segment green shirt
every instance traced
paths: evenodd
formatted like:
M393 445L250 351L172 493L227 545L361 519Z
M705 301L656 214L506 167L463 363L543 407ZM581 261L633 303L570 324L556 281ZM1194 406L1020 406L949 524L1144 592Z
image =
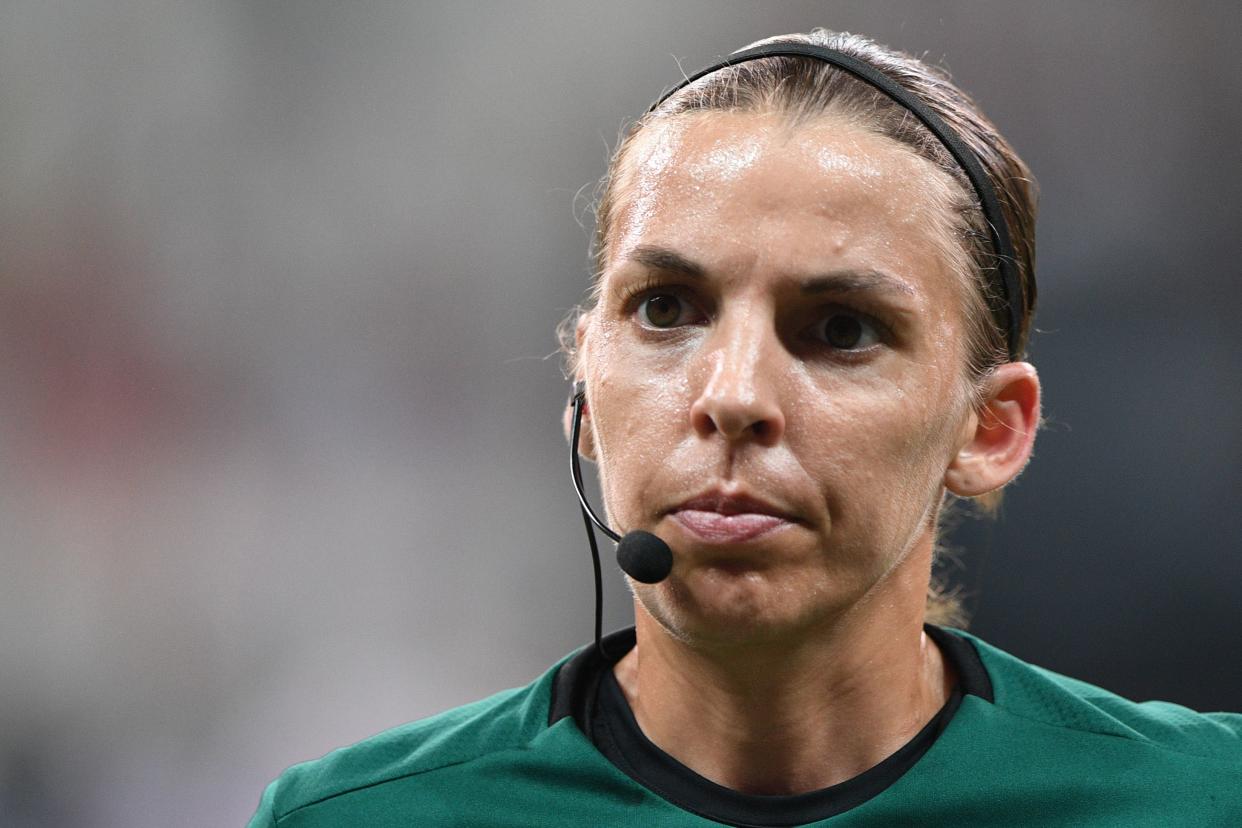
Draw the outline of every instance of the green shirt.
M612 660L602 660L591 646L560 662L531 684L387 732L288 769L267 788L249 828L325 828L329 826L668 826L1017 826L1242 826L1242 714L1200 713L1166 702L1135 703L1091 685L1027 664L965 632L926 626L955 668L961 682L946 705L911 742L877 766L837 786L798 796L754 796L731 791L700 777L644 738L611 674L611 664L634 644L632 629L604 639Z

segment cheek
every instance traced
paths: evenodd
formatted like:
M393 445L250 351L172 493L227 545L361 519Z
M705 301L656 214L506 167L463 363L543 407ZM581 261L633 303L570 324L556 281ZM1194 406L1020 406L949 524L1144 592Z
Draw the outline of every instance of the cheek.
M836 531L853 532L901 531L902 526L924 513L938 489L944 466L949 419L945 412L949 393L938 382L920 383L911 378L898 382L877 378L855 383L838 382L827 388L821 386L814 396L803 396L803 400L816 400L818 404L800 406L801 415L791 425L789 437L810 476L818 481Z
M684 357L677 348L638 348L625 323L601 323L598 327L598 356L588 368L589 387L601 413L596 422L600 440L606 452L617 449L619 443L652 442L646 437L674 420L674 413L688 405L689 386L683 365Z
M638 348L630 339L623 324L603 322L594 327L594 355L587 365L588 385L593 403L592 414L601 484L609 511L620 520L632 520L643 502L642 495L684 442L688 430L690 398L689 383L682 364L684 357L672 349Z

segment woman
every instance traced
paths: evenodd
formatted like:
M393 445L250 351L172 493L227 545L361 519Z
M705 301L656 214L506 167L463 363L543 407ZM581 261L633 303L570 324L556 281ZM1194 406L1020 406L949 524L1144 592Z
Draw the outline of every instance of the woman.
M1039 421L1039 377L1023 358L1034 304L1034 191L1027 168L971 101L932 68L859 37L819 31L764 42L669 94L633 128L612 159L597 214L597 276L590 305L573 323L572 371L580 389L567 422L578 451L596 462L611 524L650 535L627 565L635 598L635 626L566 659L530 685L386 733L288 771L269 787L252 825L1113 825L1242 825L1242 715L1201 714L1163 703L1137 704L1019 661L970 635L936 626L952 609L929 585L937 524L946 495L990 501L1028 462Z

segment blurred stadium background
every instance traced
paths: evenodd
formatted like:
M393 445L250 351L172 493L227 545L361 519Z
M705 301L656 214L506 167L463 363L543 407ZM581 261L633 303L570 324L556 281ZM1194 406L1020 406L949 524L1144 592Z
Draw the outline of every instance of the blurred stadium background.
M590 568L558 423L566 393L551 331L585 287L590 194L621 126L680 74L759 37L822 26L855 31L946 65L1014 141L1041 181L1040 306L1032 353L1044 379L1049 426L997 525L967 520L952 535L974 631L1025 658L1139 698L1163 698L1203 709L1242 708L1238 583L1242 582L1242 332L1242 64L1235 58L1240 6L1223 2L654 2L405 3L8 0L0 10L0 825L12 828L244 825L264 784L287 766L388 727L528 680L591 634ZM619 575L609 580L608 626L622 626L630 613Z

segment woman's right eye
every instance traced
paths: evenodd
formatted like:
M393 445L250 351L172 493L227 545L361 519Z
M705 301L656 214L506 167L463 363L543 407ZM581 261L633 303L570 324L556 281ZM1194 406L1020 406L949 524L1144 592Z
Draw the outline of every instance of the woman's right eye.
M650 295L639 304L637 311L641 323L652 328L665 329L693 323L696 312L692 306L674 293L655 293Z

